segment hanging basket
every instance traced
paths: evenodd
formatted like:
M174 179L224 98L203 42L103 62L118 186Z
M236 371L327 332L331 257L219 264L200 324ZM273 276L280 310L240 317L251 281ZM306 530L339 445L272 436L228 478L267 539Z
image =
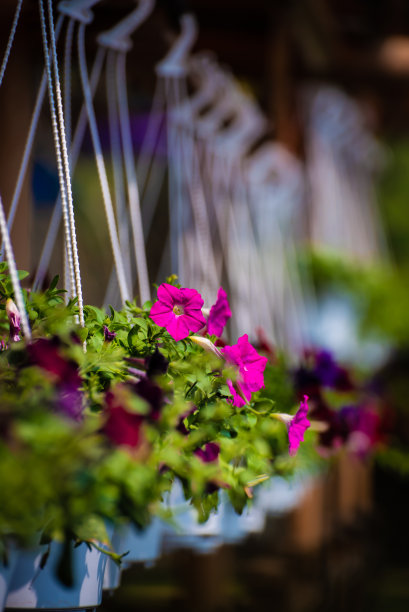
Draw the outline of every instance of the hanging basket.
M57 568L63 549L63 544L53 541L50 546L50 553L46 563L42 569L40 566L41 560L48 547L40 546L30 550L20 552L15 570L10 583L6 604L6 608L17 609L54 609L93 608L101 603L103 580L107 556L94 548L82 543L76 548L73 542L71 553L72 559L73 587L65 587L56 576Z
M17 548L12 545L8 547L7 554L7 565L0 560L0 612L3 610L7 596L11 579L17 565L18 557L18 552Z

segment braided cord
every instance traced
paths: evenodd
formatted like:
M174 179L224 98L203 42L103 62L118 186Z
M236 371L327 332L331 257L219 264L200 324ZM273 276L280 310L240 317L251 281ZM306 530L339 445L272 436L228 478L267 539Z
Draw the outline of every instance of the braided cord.
M33 284L34 291L42 285L54 247L57 236L62 214L61 205L61 199L58 195L54 208L47 232ZM83 103L75 130L70 154L71 164L72 172L76 165L79 155L87 124L87 113L85 107ZM105 52L102 47L98 47L92 70L90 82L91 89L93 97L98 84L104 60Z
M150 294L147 264L143 231L138 188L135 168L131 135L131 130L127 97L126 84L126 53L118 53L117 58L117 88L119 117L127 183L131 225L133 236L135 257L136 261L141 302L143 304L150 299Z
M18 276L16 264L9 234L7 226L5 213L1 197L0 198L0 229L2 238L5 248L5 252L13 289L14 295L21 318L22 328L25 336L29 341L31 338L31 331L26 311L22 292Z
M72 51L73 35L75 24L74 20L70 19L67 26L66 33L64 51L64 105L65 125L66 139L68 151L70 152L71 144L71 77ZM64 286L67 292L64 299L68 300L68 295L72 295L72 289L69 282L68 261L67 251L64 247ZM69 153L69 160L71 164L71 157Z
M71 290L75 285L75 293L78 300L79 316L80 325L84 327L83 299L77 242L71 184L71 176L68 156L63 109L56 48L56 43L54 35L52 0L48 0L48 9L50 40L52 53L57 105L57 114L60 133L60 142L62 154L63 170L66 190L69 227L71 246L71 255L73 262L69 261ZM70 254L67 248L67 259L69 259ZM72 268L73 266L74 280L72 277Z
M104 204L109 233L121 296L123 302L129 300L130 296L127 284L122 258L111 196L102 151L93 105L91 92L88 78L85 53L85 43L84 39L85 29L85 24L80 24L78 31L78 49L80 73L91 135Z
M10 54L12 45L14 40L16 30L20 14L23 0L18 0L14 17L6 48L6 49L0 69L0 86L1 86Z
M39 0L39 6L41 25L44 53L47 78L48 90L53 134L60 188L60 194L61 198L64 223L64 231L68 262L71 288L74 288L74 272L72 250L68 209L66 185L64 175L60 142L53 88L49 51L46 28L44 11L43 0Z

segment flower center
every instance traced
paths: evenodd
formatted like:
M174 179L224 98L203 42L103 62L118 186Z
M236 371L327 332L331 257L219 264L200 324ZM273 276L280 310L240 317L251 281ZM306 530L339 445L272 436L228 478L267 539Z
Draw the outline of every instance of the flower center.
M177 316L183 315L184 313L184 309L182 305L178 304L176 304L173 308L173 313Z

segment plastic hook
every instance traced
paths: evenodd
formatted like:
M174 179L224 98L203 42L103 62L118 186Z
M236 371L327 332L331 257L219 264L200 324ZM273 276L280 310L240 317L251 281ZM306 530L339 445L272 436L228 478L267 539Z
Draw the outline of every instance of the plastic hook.
M99 2L101 0L62 0L58 5L58 11L63 14L68 16L71 18L86 24L89 24L93 19L93 13L88 9Z
M111 29L101 33L97 38L98 43L113 50L121 52L128 52L132 47L132 42L130 35L149 17L155 5L155 0L139 0L137 8L130 14L112 28Z
M156 71L159 76L166 77L177 77L184 76L187 71L187 60L190 52L197 38L198 28L196 19L192 13L184 13L180 19L181 31L168 53L156 66Z

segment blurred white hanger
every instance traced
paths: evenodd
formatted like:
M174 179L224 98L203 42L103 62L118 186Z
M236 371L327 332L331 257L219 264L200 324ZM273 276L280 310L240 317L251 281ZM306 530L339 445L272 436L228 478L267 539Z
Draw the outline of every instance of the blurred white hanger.
M187 13L182 15L180 20L181 30L179 35L174 42L171 48L165 57L157 64L156 69L158 76L165 77L181 77L187 75L188 59L192 48L197 38L198 27L194 15Z
M92 21L93 17L93 13L88 9L102 0L62 0L58 5L58 11L63 14L75 20L83 23L88 24Z
M100 34L97 38L98 43L101 45L117 51L126 52L132 48L132 42L130 35L147 19L154 9L155 4L155 0L138 0L138 5L135 10L112 28Z

